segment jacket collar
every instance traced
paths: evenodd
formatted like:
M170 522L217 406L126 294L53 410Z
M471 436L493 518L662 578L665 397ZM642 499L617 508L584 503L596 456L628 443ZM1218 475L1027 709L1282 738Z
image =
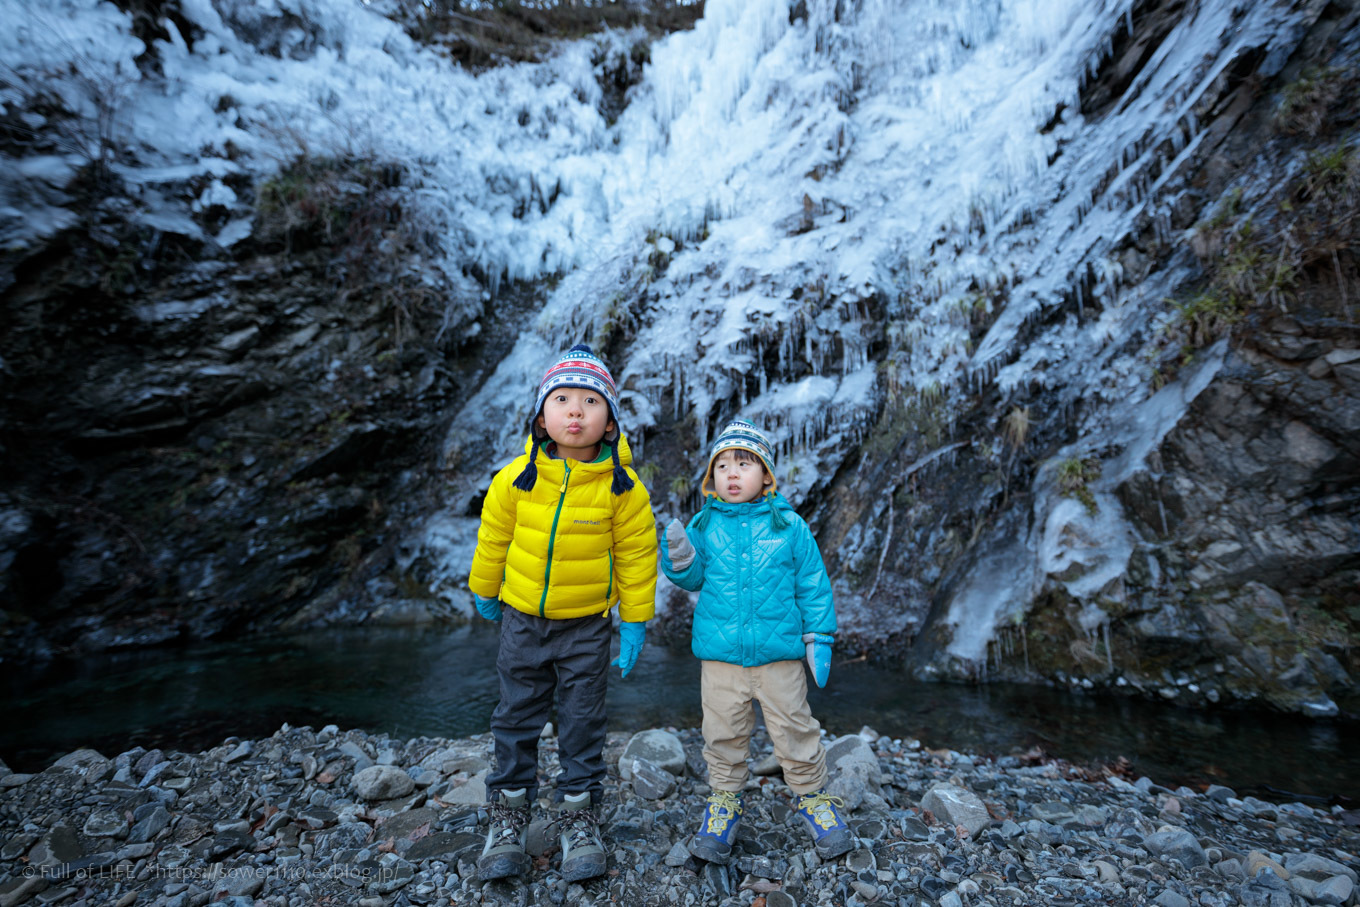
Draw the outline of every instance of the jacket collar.
M765 494L753 501L742 503L733 503L725 502L716 496L712 496L711 505L712 509L725 513L752 515L770 511L772 507L786 511L791 511L795 508L778 492Z
M538 473L559 477L565 472L565 460L549 457L535 441L531 434L526 440L524 449L526 454L533 457ZM584 470L589 473L612 473L614 466L613 457L605 456L594 462L571 461L571 468L573 472ZM617 441L620 465L629 466L632 461L631 450L624 435L620 433Z

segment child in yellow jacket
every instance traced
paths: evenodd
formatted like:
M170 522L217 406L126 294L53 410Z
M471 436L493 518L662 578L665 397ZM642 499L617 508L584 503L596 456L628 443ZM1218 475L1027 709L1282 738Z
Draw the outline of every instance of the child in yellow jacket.
M539 385L525 453L497 472L486 497L469 583L481 615L502 623L497 666L501 699L491 719L497 766L486 782L492 818L478 869L484 879L521 874L530 866L523 842L537 790L537 744L557 694L561 770L556 781L564 879L576 881L605 873L606 861L593 806L601 797L606 772L602 754L606 731L605 702L610 645L610 608L619 604L621 653L614 663L626 678L644 645L646 623L654 614L657 540L648 493L629 466L631 453L619 427L617 389L607 367L583 344L566 351L548 370Z

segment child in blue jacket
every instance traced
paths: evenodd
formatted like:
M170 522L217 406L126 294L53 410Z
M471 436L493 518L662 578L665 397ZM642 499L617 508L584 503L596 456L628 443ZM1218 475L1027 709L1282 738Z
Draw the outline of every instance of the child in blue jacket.
M663 571L679 588L700 592L693 616L692 650L700 658L704 748L711 788L700 826L688 847L694 856L714 863L728 861L743 808L741 792L749 774L746 762L754 719L753 701L758 700L786 782L798 797L798 812L806 822L819 856L829 860L853 848L851 832L837 809L844 802L826 793L827 771L819 724L810 711L802 662L805 655L819 686L825 685L836 622L830 582L815 541L806 523L776 489L772 449L767 438L748 421L739 420L729 423L714 442L702 488L707 502L686 528L675 519L668 525L661 555Z

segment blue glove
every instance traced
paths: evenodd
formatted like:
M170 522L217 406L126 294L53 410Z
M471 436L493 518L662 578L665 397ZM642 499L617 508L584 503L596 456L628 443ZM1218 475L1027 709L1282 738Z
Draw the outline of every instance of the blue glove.
M479 614L487 620L496 621L500 621L502 614L502 606L500 601L495 598L485 598L474 594L476 608Z
M620 655L610 663L622 669L622 676L626 678L635 665L645 642L646 621L636 622L622 621L620 625Z
M805 633L802 638L806 645L806 659L818 688L824 687L828 678L831 665L831 645L834 641L834 637L828 634L816 633Z

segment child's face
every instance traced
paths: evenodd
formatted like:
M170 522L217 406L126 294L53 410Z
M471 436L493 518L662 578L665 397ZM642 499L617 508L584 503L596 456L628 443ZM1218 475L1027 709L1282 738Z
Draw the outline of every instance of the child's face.
M760 497L772 482L760 460L752 457L739 458L736 450L726 450L719 453L713 464L713 481L716 492L723 501L730 503L744 503L753 501Z
M545 400L542 411L536 422L558 446L559 455L574 459L584 459L593 455L605 434L613 429L615 423L611 420L607 401L595 391L583 388L566 387L553 390Z

